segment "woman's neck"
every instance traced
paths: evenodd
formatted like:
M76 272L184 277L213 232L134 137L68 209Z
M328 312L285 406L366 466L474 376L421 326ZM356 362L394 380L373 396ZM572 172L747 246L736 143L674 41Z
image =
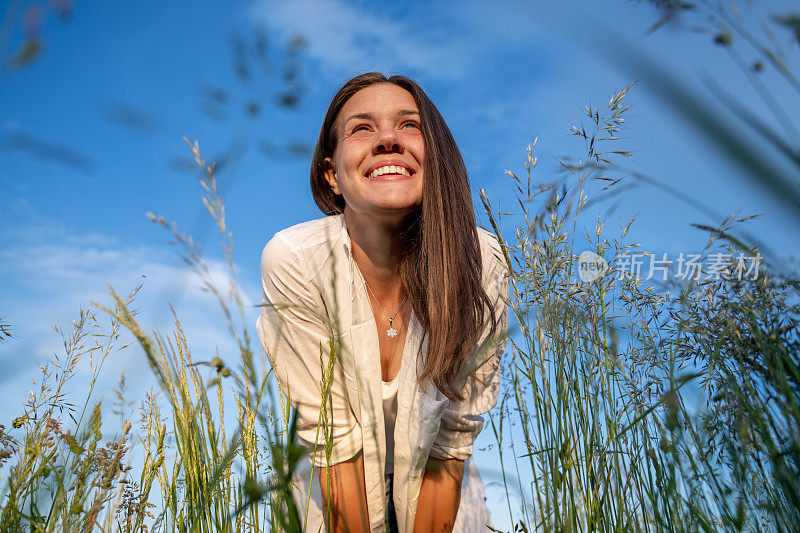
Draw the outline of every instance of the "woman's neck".
M351 243L353 257L359 268L377 297L390 299L399 298L402 289L398 275L399 264L406 245L403 235L408 223L403 220L377 219L371 217L361 216L345 208L344 216Z

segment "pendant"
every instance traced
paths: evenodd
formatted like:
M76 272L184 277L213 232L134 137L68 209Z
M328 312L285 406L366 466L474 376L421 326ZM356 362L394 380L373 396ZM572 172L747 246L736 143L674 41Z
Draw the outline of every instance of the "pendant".
M390 327L387 331L387 336L392 337L392 338L397 336L398 335L398 331L392 327L392 319L390 319Z

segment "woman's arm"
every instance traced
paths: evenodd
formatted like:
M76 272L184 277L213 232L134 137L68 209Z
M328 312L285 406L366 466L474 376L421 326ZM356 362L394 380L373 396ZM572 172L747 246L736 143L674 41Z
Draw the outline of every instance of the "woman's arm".
M284 240L279 232L266 245L261 257L262 295L261 312L257 321L258 336L274 370L281 393L297 411L297 435L301 443L314 452L312 458L314 465L337 464L355 456L362 446L361 432L351 408L340 360L334 360L332 376L327 374L332 353L330 340L334 337L333 327L327 317L326 306L321 293L312 282L305 259L296 252L290 242ZM324 399L326 405L328 425L324 431L319 431L320 416L323 400L322 375L331 378ZM332 444L329 458L324 454L328 443Z
M429 457L426 467L420 491L414 526L414 531L427 532L438 532L450 533L453 528L460 502L461 486L464 469L464 461L456 459L449 459L445 460Z
M356 533L369 531L369 521L366 496L363 455L360 451L356 456L349 460L327 467L319 467L318 471L323 501L323 512L327 529L330 533ZM330 480L330 493L327 487Z

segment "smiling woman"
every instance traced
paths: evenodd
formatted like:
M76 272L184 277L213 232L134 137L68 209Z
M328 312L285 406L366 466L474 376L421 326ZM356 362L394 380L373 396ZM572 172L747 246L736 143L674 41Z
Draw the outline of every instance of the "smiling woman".
M472 443L484 425L482 415L496 405L507 324L507 271L498 242L490 232L477 227L466 169L451 132L433 103L415 82L405 77L367 73L349 80L335 95L325 117L311 165L311 192L325 217L286 228L271 238L262 253L263 306L258 322L259 337L270 358L281 389L298 413L297 435L309 448L316 475L297 474L295 496L310 532L324 526L330 531L485 531L490 519L483 501L481 480L471 463Z

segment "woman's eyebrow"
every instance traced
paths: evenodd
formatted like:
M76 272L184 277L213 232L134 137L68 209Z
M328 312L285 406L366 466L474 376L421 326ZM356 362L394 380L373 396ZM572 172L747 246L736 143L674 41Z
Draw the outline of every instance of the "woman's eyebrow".
M350 116L345 120L345 124L350 121L356 119L361 119L375 121L375 116L371 113L365 112L367 113L356 113ZM414 115L419 116L418 111L406 109L402 109L397 112L397 116L405 116Z

